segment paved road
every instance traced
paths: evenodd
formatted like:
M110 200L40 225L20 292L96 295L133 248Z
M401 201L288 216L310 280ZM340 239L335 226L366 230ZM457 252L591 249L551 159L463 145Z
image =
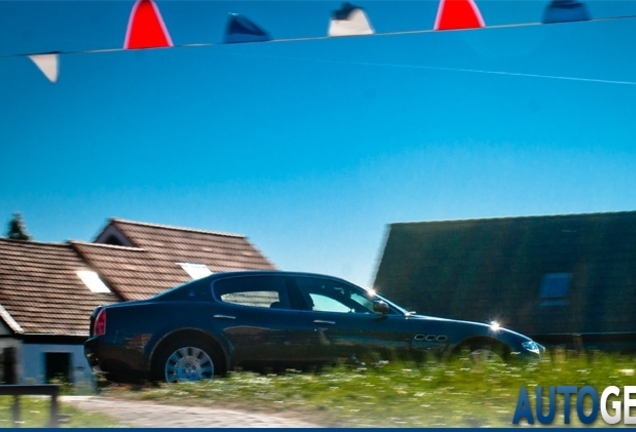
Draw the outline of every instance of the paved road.
M274 427L279 428L290 427L299 428L304 427L311 428L320 426L303 421L276 415L196 406L180 406L159 404L142 401L120 400L95 396L61 396L60 402L71 405L83 411L102 413L118 419L124 424L139 427Z

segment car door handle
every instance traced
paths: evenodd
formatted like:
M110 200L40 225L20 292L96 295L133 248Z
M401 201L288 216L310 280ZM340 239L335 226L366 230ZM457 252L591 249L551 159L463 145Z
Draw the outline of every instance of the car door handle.
M213 316L216 319L226 319L233 320L237 318L235 316L223 315L218 314Z
M325 324L334 325L337 323L333 321L319 320L314 320L313 322L316 324Z

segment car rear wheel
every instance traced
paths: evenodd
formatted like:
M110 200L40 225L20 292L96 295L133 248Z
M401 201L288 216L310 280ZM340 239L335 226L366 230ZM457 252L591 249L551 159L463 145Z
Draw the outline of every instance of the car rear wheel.
M183 340L172 344L164 349L155 366L155 377L169 383L173 383L189 381L209 380L214 378L215 374L216 354L213 348L207 344L192 340Z

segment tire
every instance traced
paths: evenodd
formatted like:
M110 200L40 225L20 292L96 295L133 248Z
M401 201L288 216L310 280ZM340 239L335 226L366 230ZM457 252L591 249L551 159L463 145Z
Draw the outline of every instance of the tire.
M475 364L496 362L497 363L504 363L504 358L497 352L492 350L486 347L482 347L471 351L470 353L470 357Z
M220 364L218 356L213 347L206 343L192 339L183 339L172 343L161 350L154 365L153 372L154 378L159 381L164 381L170 384L180 382L210 380L214 378L216 370Z
M492 363L505 363L509 361L510 357L510 349L504 344L495 340L476 340L463 343L456 348L453 353L453 357L457 357L468 358L473 364Z

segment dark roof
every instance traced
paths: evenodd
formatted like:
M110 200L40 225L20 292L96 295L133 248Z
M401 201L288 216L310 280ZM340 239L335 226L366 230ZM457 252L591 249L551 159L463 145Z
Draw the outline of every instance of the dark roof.
M568 333L609 333L636 332L636 212L524 217L391 224L374 283L376 290L401 304L424 314L485 322L495 319L514 329L533 335ZM541 298L541 287L546 275L570 277L563 298ZM557 291L544 288L544 294Z
M164 290L186 282L192 279L179 264L184 263L205 265L211 272L242 270L274 270L275 266L243 236L239 235L129 221L113 218L95 241L100 242L108 237L103 233L112 233L114 228L131 246L108 245L96 243L70 242L88 263L97 268L104 279L123 297L128 300L147 298Z
M30 333L87 336L89 332L89 317L94 308L100 305L117 302L119 298L114 293L93 293L80 279L77 272L90 270L69 244L37 243L39 242L0 239L0 316L15 333L26 334Z

